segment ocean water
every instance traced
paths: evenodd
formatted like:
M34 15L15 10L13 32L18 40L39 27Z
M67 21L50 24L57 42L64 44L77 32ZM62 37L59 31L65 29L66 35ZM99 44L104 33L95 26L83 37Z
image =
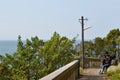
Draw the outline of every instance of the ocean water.
M6 53L11 54L12 54L16 51L17 47L17 41L13 40L0 40L0 55L5 55Z
M11 54L12 54L16 51L17 47L17 40L0 40L0 55L5 55L6 53ZM76 44L80 43L80 40L76 40L75 44L73 45L78 45ZM23 41L24 43L26 42L24 41Z

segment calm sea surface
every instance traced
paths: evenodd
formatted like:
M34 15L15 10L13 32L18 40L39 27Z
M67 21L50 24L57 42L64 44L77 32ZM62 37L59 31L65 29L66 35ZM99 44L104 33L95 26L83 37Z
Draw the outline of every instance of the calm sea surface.
M0 40L0 55L5 55L5 53L12 54L16 51L17 47L17 41L13 40ZM75 43L76 46L80 41L78 39Z
M17 45L17 41L13 40L0 40L0 53L1 55L5 55L5 53L12 54L16 51Z

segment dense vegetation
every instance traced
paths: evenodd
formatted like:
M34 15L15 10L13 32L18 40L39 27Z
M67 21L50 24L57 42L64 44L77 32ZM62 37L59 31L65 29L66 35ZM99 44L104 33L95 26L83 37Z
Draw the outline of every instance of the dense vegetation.
M0 55L0 80L37 80L46 75L50 73L64 65L70 62L74 57L73 58L74 50L73 43L75 42L75 38L74 38L71 40L70 40L66 37L62 37L57 33L55 32L53 36L52 36L50 40L46 41L41 40L36 36L37 37L32 37L31 40L27 39L25 45L22 41L20 35L18 38L17 50L13 55L7 54L4 56Z
M6 56L0 55L0 80L37 80L46 75L61 67L66 64L70 62L74 59L75 55L77 56L81 56L81 43L75 47L77 48L75 49L74 50L74 44L76 37L71 40L64 36L62 37L57 33L55 32L51 38L50 40L46 41L40 39L36 36L37 37L33 37L29 40L28 38L24 44L22 40L20 35L18 38L17 49L15 53L11 55L9 54L4 55ZM101 57L105 51L108 51L112 53L120 53L119 49L120 43L120 33L119 29L112 29L104 38L98 37L97 37L92 41L85 41L84 46L85 44L85 56L92 57ZM77 54L76 53L77 50L80 50Z
M112 67L111 65L111 71L110 69L107 73L109 77L110 80L120 80L120 64L119 62L118 66L114 66Z
M85 56L92 57L96 57L100 58L104 53L106 51L108 51L110 53L117 54L118 56L118 52L120 55L120 30L118 29L112 29L106 36L102 38L100 37L96 37L94 40L90 41L86 41L84 42L85 50ZM80 52L82 52L82 43L80 44L76 47L80 46Z
M116 55L116 57L120 65L120 30L118 29L114 29L110 31L104 38L98 37L97 37L92 41L85 41L84 46L85 44L85 56L88 57L96 57L101 58L106 50L107 51L111 54L111 53L115 55ZM116 69L112 69L114 70L107 73L110 79L111 80L120 80L120 67L119 67L115 70ZM77 46L80 46L80 50L82 53L82 51L81 47L82 48L81 44L82 46L82 43Z

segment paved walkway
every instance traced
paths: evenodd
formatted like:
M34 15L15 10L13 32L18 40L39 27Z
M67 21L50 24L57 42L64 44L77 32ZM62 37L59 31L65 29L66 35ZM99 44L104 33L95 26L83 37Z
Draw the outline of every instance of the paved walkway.
M100 75L99 73L99 69L93 69L95 68L91 69L92 68L88 69L84 69L84 70L83 74L80 75L80 79L77 80L109 80L107 76L104 74Z

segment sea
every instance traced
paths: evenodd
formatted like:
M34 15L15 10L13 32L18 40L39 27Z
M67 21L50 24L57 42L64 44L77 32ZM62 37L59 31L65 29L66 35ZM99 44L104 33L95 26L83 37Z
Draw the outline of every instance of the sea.
M11 54L15 53L15 52L17 49L17 40L0 40L0 55L5 55L7 52L7 54ZM80 41L81 40L76 40L75 44L73 45L77 45ZM25 42L24 40L23 42Z
M7 53L8 54L12 54L16 51L17 47L17 41L15 40L0 40L0 55L5 55Z

